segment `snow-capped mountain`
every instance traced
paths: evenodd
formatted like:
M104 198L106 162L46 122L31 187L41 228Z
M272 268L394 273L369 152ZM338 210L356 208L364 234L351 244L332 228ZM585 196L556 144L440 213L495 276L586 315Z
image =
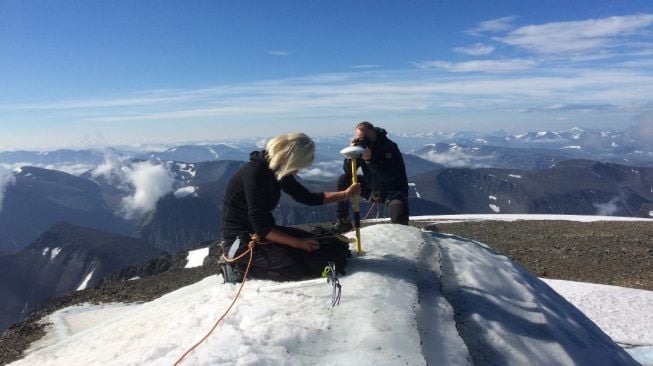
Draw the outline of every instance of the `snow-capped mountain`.
M422 158L431 146L455 146L463 150L456 154L473 155L469 157L462 156L457 159L453 152L440 151L429 158L432 162L441 163L448 167L474 167L479 166L501 168L508 166L521 169L539 169L549 167L542 162L562 159L577 158L639 166L653 166L653 138L650 126L643 123L623 130L597 130L575 127L569 130L553 131L528 131L510 134L500 131L492 133L468 132L435 132L408 134L390 132L389 137L398 144L404 155L413 154ZM250 151L261 149L265 141L236 140L218 143L185 144L154 151L107 148L102 150L72 150L0 152L0 169L10 170L27 165L59 170L78 175L103 163L108 156L122 160L132 159L160 162L177 162L192 163L221 160L248 161ZM338 152L350 143L351 137L348 133L333 136L316 137L316 154L314 166L308 172L304 172L306 178L327 180L335 178L341 171L342 156Z
M653 168L635 168L627 166L582 160L568 160L547 169L528 171L508 169L474 169L462 168L439 170L411 178L416 194L422 199L437 203L457 213L543 213L566 214L587 214L650 217L653 206Z
M101 150L94 150L84 149L80 150L64 149L49 151L0 151L0 173L4 170L12 171L23 166L28 166L39 167L53 170L57 170L76 175L80 174L101 164L104 160L107 154L119 157L128 156L128 153L114 148L108 148Z
M403 135L393 137L404 150L420 156L430 146L443 145L459 146L469 155L477 157L468 161L459 159L454 161L457 165L446 165L473 167L483 163L488 167L504 167L510 164L511 156L522 156L519 168L530 169L540 169L538 162L552 158L579 158L632 165L653 166L653 145L650 127L638 125L625 130L593 130L576 127L565 131L533 131L514 134L506 134L502 132L486 134L468 133ZM447 155L440 157L434 157L433 162L447 162Z
M172 161L193 163L220 160L234 160L245 161L249 159L249 153L257 148L255 146L236 144L231 144L221 143L223 144L201 145L184 145L176 146L160 152L148 152L134 157L141 159L163 161Z
M536 170L549 168L559 162L573 158L574 155L564 151L541 149L524 149L476 144L469 145L458 143L438 143L425 145L420 149L412 152L412 154L427 160L452 168L507 168L523 170Z

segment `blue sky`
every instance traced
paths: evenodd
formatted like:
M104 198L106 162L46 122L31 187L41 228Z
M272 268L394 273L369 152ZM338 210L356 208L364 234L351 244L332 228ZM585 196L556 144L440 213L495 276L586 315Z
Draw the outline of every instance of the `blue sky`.
M653 102L653 1L319 1L54 1L0 0L0 149L70 147L191 141L208 141L300 131L318 136L350 131L359 120L369 120L394 132L473 130L477 131L563 129L577 125L589 128L622 128L651 119Z

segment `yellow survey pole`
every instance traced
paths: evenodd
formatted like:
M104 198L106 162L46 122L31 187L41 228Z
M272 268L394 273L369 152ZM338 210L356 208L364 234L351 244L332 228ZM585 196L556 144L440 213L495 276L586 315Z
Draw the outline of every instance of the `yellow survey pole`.
M356 243L356 251L357 255L360 255L362 250L361 251L360 228L360 216L359 195L357 194L353 196L354 212L354 223L355 231L356 239L355 237ZM352 184L357 184L357 168L356 159L352 157L351 162L352 180Z

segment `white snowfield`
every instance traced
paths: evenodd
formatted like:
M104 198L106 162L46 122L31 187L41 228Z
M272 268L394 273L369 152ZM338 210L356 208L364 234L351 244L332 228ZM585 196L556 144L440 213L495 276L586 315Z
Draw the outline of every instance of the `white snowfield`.
M341 305L331 309L331 286L327 285L276 292L257 292L258 288L275 284L271 281L249 280L236 306L212 335L183 361L184 365L458 365L485 364L508 365L637 365L636 361L582 313L547 285L507 258L478 243L453 236L421 231L413 227L388 224L367 227L361 230L364 256L353 256L341 281L342 295ZM34 345L26 357L12 365L171 365L209 330L231 301L237 290L237 285L223 284L219 276L210 276L199 282L143 304L108 309L89 306L63 310L51 316L54 321L46 339ZM85 311L95 315L81 316Z

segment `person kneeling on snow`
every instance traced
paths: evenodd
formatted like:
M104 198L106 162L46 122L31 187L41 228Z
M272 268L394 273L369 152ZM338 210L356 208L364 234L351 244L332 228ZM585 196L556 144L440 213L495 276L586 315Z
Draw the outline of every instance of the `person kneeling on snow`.
M312 193L294 178L298 171L311 165L314 158L315 145L312 139L303 133L291 133L272 138L267 144L265 151L255 151L250 154L250 162L239 169L231 178L226 188L224 199L224 211L222 231L224 253L230 257L236 257L247 250L251 235L256 234L260 243L254 247L252 261L249 271L250 277L280 281L297 280L319 276L330 261L335 262L337 271L342 271L349 253L348 244L340 242L321 245L310 233L296 228L276 226L272 211L278 204L282 190L298 202L308 205L321 205L345 200L349 197L360 193L360 187L357 183L337 192ZM235 268L242 273L247 265L249 254L235 263Z
M361 184L362 197L370 202L383 205L388 209L392 223L407 225L409 221L408 184L406 170L403 157L397 145L387 137L387 130L374 126L369 122L365 121L358 124L355 129L355 138L351 141L352 145L364 148L365 152L357 160L357 164L361 169L363 174L356 177ZM348 201L339 202L337 209L337 220L333 228L339 232L345 232L352 229L352 225L349 219L349 212L350 206ZM343 166L344 172L339 178L337 184L337 189L344 189L352 180L352 167L349 160L345 158Z

